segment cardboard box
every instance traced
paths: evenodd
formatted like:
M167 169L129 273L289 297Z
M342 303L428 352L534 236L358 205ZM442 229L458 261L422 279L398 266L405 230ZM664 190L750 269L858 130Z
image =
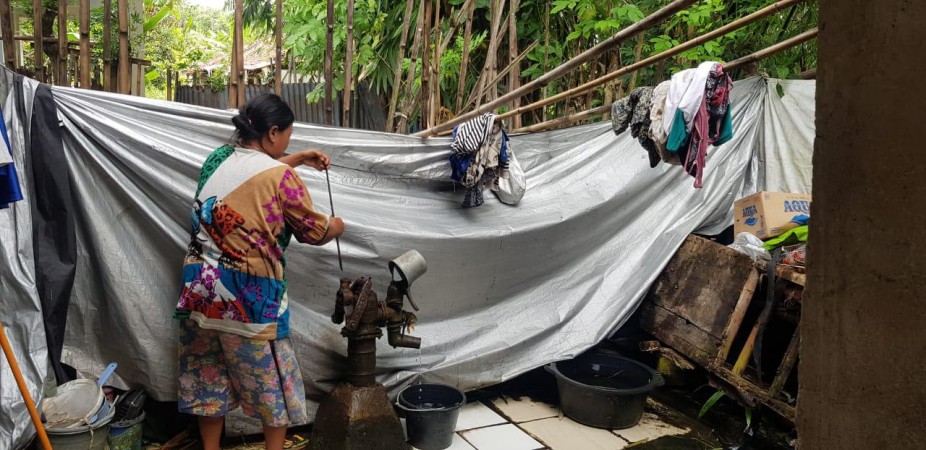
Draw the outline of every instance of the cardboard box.
M766 240L780 235L798 225L791 220L798 216L810 216L811 196L806 194L782 193L764 192L764 191L736 201L734 207L734 233L749 232L761 239Z

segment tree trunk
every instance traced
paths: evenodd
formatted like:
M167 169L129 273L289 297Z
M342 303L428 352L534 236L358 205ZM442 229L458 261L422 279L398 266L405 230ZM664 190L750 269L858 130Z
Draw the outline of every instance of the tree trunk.
M508 92L512 92L516 90L520 87L520 64L517 59L519 54L518 47L517 18L516 18L519 5L519 0L510 0L510 13L508 38L509 42L509 64L514 64L508 76ZM515 115L512 120L512 128L520 128L522 124L521 115ZM513 100L513 108L518 108L521 103L518 97Z
M112 79L112 14L112 0L104 0L103 13L103 66L103 90L109 92L115 91L115 84ZM63 0L58 3L67 5ZM65 43L65 49L67 44Z
M634 50L634 64L640 61L642 57L642 52L644 44L644 39L642 35L638 40L638 41ZM638 76L639 72L634 72L631 78L630 85L629 83L628 91L632 91L636 88L637 84Z
M458 90L455 110L458 114L462 113L462 104L466 82L466 78L469 61L469 57L471 42L473 15L474 17L475 2L470 2L468 8L464 36L463 52L461 62L461 66L459 74L458 86Z
M274 79L274 93L280 97L282 94L282 79L283 37L283 17L282 0L275 0L275 22L274 26L275 44Z
M400 40L400 44L398 53L393 71L393 83L388 113L386 119L386 131L394 131L395 115L398 104L399 93L402 87L401 82L402 68L404 61L408 35L411 24L410 22L414 4L413 0L406 0L406 7L402 27L402 34Z
M348 0L347 21L347 33L345 57L345 83L342 95L342 121L341 126L347 128L351 126L351 106L353 78L353 52L354 10L354 0Z
M232 68L230 78L234 80L235 89L233 94L230 89L229 95L234 94L234 106L231 106L231 98L228 106L235 108L240 108L244 106L246 95L246 74L244 70L243 19L243 0L235 0L233 48Z
M34 38L33 44L34 52L34 58L35 78L40 82L45 82L44 57L44 46L43 23L42 19L44 15L44 8L42 0L33 0Z
M79 58L80 76L80 88L87 89L91 89L91 55L89 29L90 25L90 0L81 0L79 4L80 8L79 12L80 54Z
M127 0L117 0L119 28L119 49L118 72L118 92L126 95L130 94L131 88L131 71L129 51L128 33L129 21Z
M14 36L15 32L12 25L12 16L10 4L10 0L0 0L0 31L2 31L2 37L5 61L6 66L11 70L15 70L15 45Z
M333 77L333 65L334 49L333 44L334 22L334 0L328 0L327 5L327 27L326 50L324 66L325 74L325 105L326 123L329 125L334 125L334 113L333 86L334 82Z
M405 92L403 97L402 108L403 117L400 117L396 130L398 133L406 133L413 114L416 103L414 93L415 81L417 77L417 61L420 56L423 38L423 34L425 6L425 0L421 0L416 21L416 33L413 42L410 64L407 80L405 86Z

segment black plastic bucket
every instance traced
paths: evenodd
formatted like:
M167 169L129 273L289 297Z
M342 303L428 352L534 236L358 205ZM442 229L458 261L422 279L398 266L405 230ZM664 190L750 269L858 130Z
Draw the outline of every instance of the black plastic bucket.
M411 385L398 394L398 407L405 411L406 417L406 426L409 444L421 450L442 450L448 448L452 443L458 418L462 407L466 402L466 397L462 392L450 386L439 384L425 384Z
M551 364L545 367L556 377L561 407L564 414L577 422L593 427L607 429L620 429L632 427L641 421L649 392L664 384L662 376L652 369L636 361L615 355L595 354L587 354L571 360Z

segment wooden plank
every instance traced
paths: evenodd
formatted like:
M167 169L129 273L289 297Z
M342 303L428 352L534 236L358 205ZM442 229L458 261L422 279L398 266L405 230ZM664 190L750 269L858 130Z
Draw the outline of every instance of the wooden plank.
M10 4L10 0L0 0L0 32L2 32L2 42L4 51L5 65L11 70L15 69L15 43L14 39L15 31L12 25L12 16Z
M739 331L747 311L752 300L759 281L759 275L757 270L753 269L750 272L730 319L722 337L723 345L718 356L720 360L725 361L732 347L732 345Z
M720 341L692 323L658 305L650 303L644 303L641 307L641 328L654 336L662 342L694 361L704 366L708 365L720 347Z
M752 383L751 381L735 375L728 369L714 365L707 367L708 371L724 382L728 384L742 394L745 399L749 400L751 406L761 404L767 407L783 418L794 424L796 416L796 408L787 403L771 397L768 392Z
M780 394L792 371L797 361L799 354L800 338L801 340L800 326L798 326L791 340L773 381L769 390L770 397L775 398Z
M723 338L729 325L730 319L742 295L743 283L750 275L753 270L753 262L748 256L711 241L695 236L689 236L654 284L647 300L677 314L708 333L719 341Z
M790 267L784 266L778 266L776 269L776 278L781 278L804 287L806 283L806 274L801 273ZM767 273L768 269L768 263L763 260L756 261L756 267L762 271Z

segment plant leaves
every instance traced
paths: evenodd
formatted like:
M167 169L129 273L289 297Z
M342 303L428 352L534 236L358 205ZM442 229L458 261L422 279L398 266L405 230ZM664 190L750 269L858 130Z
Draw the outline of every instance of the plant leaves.
M725 394L722 390L718 390L708 399L702 407L698 415L699 419L703 417L721 398L725 396Z

